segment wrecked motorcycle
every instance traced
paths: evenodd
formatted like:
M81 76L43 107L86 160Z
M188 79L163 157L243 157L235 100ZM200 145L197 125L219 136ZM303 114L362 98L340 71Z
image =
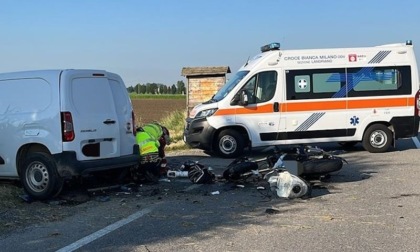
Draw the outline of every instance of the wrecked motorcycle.
M328 176L332 172L338 171L342 168L343 164L348 162L343 158L338 156L333 152L328 152L318 147L306 146L299 146L285 151L275 147L274 154L258 159L252 159L247 157L243 157L236 159L228 165L227 169L223 172L223 177L227 180L233 181L238 180L244 180L254 175L263 175L277 169L281 166L286 170L292 174L303 178L309 180L319 179L324 176Z

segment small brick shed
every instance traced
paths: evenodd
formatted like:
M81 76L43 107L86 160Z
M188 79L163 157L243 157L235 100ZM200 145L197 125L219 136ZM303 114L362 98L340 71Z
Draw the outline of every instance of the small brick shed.
M231 73L229 66L220 66L218 67L184 67L182 70L182 76L185 76L187 79L187 114L191 111L194 106L200 103L211 99L211 98L226 82L226 74Z

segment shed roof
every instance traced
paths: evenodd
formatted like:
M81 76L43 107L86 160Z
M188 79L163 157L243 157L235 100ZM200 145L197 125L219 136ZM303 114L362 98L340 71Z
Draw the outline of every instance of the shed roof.
M189 76L208 75L212 75L223 74L231 73L230 68L227 66L219 66L217 67L183 67L181 75L184 76Z

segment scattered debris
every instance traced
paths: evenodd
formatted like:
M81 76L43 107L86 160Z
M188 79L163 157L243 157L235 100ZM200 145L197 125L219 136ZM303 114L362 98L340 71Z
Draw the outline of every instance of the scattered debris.
M111 185L113 186L100 187L87 189L87 190L89 193L101 191L107 191L119 188L122 186L120 185Z
M106 195L100 195L102 196L97 196L95 199L96 201L101 202L105 202L110 201L110 197Z
M167 177L170 178L180 177L184 177L188 178L188 171L182 171L168 170L167 173Z
M213 172L212 172L207 168L203 165L196 162L194 166L190 167L188 171L188 178L195 184L210 184L215 182L215 176Z
M210 193L213 195L219 195L221 193L218 191L215 191Z
M20 198L27 203L32 203L33 201L32 197L29 195L25 194L23 195L19 195L19 199Z

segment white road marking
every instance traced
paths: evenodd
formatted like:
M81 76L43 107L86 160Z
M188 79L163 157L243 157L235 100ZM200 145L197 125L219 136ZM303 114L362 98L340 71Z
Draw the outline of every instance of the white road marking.
M69 245L58 250L56 251L59 252L70 252L75 250L95 240L100 238L105 235L131 222L143 216L148 213L152 210L151 208L147 208L137 212L131 215L126 218L112 224L104 228L73 243Z
M412 137L412 139L417 149L420 149L420 143L417 137Z

